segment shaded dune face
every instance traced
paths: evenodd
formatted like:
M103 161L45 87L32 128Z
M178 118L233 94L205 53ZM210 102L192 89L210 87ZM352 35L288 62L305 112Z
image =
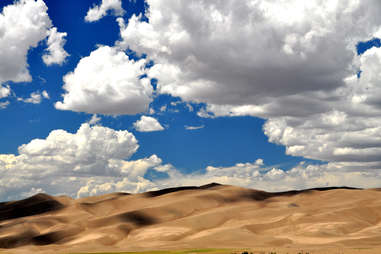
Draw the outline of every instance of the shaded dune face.
M39 194L23 200L11 202L0 203L0 221L35 215L42 214L48 212L60 210L64 207L61 203L55 200L49 196L45 194Z
M150 191L145 193L145 196L150 197L155 197L171 193L186 190L196 190L209 189L215 187L221 186L220 184L216 183L211 183L209 184L200 186L200 187L193 186L189 186L170 188L164 189L156 191Z
M259 247L337 246L366 248L371 247L381 247L381 192L376 189L365 190L343 187L323 188L273 193L213 183L198 187L193 186L172 188L138 194L116 193L78 199L72 199L68 197L53 197L43 194L39 194L27 199L13 202L0 203L0 248L19 253L41 252L48 253L87 251L117 251L149 249Z

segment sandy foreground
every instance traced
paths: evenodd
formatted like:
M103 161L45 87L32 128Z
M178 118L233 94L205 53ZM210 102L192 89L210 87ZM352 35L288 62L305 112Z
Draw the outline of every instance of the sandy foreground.
M279 254L294 253L381 254L381 190L377 189L360 190L345 188L333 188L277 193L270 193L233 186L212 184L199 187L183 187L139 194L116 193L79 199L72 199L65 196L53 197L42 193L24 200L4 203L0 203L0 253L59 253L102 252L203 249L208 248L229 249L220 253L237 253L241 250L265 254L272 252Z

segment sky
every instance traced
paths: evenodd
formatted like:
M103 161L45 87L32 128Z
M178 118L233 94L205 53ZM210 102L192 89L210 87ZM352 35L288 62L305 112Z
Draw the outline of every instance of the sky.
M20 199L40 192L78 197L121 191L133 193L184 185L199 185L214 182L272 191L332 186L381 187L381 81L381 18L379 14L381 3L377 0L358 1L354 0L311 1L295 0L276 2L269 0L200 0L188 1L166 0L64 0L2 0L0 7L0 200Z

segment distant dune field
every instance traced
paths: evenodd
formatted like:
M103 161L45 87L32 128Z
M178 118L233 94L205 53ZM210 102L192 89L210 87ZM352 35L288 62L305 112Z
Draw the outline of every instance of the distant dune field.
M0 253L71 253L105 251L113 252L155 250L178 250L211 248L235 250L246 249L256 253L266 253L271 252L295 254L301 251L312 253L372 253L377 254L381 253L381 189L370 189L332 188L272 193L232 186L215 184L210 184L199 187L182 187L138 194L116 193L99 196L77 199L64 196L54 197L42 193L21 201L0 203Z

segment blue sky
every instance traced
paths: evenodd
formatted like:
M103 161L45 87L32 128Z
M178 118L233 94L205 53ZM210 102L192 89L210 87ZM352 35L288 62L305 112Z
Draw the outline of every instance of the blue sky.
M85 23L83 17L91 6L99 3L99 1L69 1L64 3L60 1L45 1L49 15L55 26L69 34L65 47L71 55L62 66L46 66L40 57L45 49L43 45L29 50L28 57L29 69L34 79L30 82L12 85L13 91L20 97L28 97L31 92L38 90L46 90L49 94L51 99L36 105L15 102L5 110L0 111L2 119L9 119L6 125L2 126L0 153L16 153L18 146L36 138L45 138L53 129L63 129L73 133L83 123L91 118L90 114L61 111L54 108L54 102L60 100L62 92L62 77L67 73L73 70L81 57L88 56L93 49L99 44L112 46L119 37L119 29L114 17L108 16L95 23ZM275 144L269 143L262 131L263 120L250 117L245 117L209 119L202 119L194 112L190 112L183 106L170 108L179 112L166 111L157 117L164 124L169 125L168 129L162 132L136 133L131 125L138 119L139 115L111 117L103 118L102 125L117 129L127 129L134 132L141 146L138 152L133 157L137 159L152 154L157 154L166 161L188 172L201 169L209 165L227 166L240 162L250 162L257 158L262 158L269 164L283 164L287 167L295 165L303 159L285 155L284 148ZM124 0L123 7L127 11L124 17L128 19L133 13L144 13L144 1L137 1L135 5ZM163 95L156 99L153 104L157 110L164 105L170 105L170 102L179 100L179 98ZM195 126L205 125L203 129L191 131L185 130L184 125ZM9 1L2 6L13 2ZM70 18L67 17L70 9Z
M380 42L376 37L379 25L372 11L362 14L371 21L366 26L355 18L361 6L353 6L346 19L329 21L340 10L340 6L320 6L313 1L310 6L299 6L297 1L276 5L264 0L254 7L245 2L235 5L230 1L223 6L217 1L174 4L148 1L107 0L81 1L32 0L6 1L0 2L0 58L12 60L0 61L4 68L27 68L32 80L20 81L0 69L0 86L9 91L0 101L4 105L0 112L1 123L0 140L0 170L5 171L3 181L22 182L20 189L4 184L0 189L2 199L17 198L40 191L56 194L62 193L74 196L89 195L110 191L141 191L175 185L200 184L211 181L219 181L249 187L265 188L273 182L273 190L338 185L377 186L381 165L379 146L381 141L373 134L379 125L378 80L376 76ZM82 160L80 146L76 140L80 128L87 124L89 135L112 131L111 146L106 139L99 144L108 155L111 150L118 155L101 156L92 150L92 143L87 144L89 156ZM27 15L47 15L41 24L39 37L35 46L31 41L36 40L30 26L16 25L14 29L26 37L19 40L6 33L1 35L2 29L10 33L13 13L4 11L12 6L21 13L17 23L28 24ZM115 160L124 165L138 164L146 159L151 163L120 171L114 168L102 170L102 165L108 165ZM54 27L61 35L51 52L47 50L50 32ZM9 55L12 46L26 49L25 62ZM127 143L116 137L118 132L133 135L140 148L135 149L134 142ZM318 27L314 26L314 19L321 21L320 13L327 14L327 22ZM277 9L291 9L297 18L290 19L285 11L275 15ZM49 182L58 175L66 178L52 186ZM54 62L48 65L42 58L49 52ZM66 134L48 138L56 130L63 130ZM64 156L72 142L76 143L68 158ZM263 21L253 21L254 15L263 15ZM27 100L33 92L36 96L36 101ZM163 179L156 180L155 175L164 175ZM68 160L63 165L59 155ZM357 171L361 176L356 178L352 173ZM91 9L95 10L93 17L89 14ZM75 190L67 190L70 183ZM351 37L353 29L359 32ZM348 137L357 137L349 143ZM122 101L116 100L115 96L121 96ZM360 71L361 77L353 78ZM15 173L17 166L22 171ZM140 67L139 61L146 61Z

